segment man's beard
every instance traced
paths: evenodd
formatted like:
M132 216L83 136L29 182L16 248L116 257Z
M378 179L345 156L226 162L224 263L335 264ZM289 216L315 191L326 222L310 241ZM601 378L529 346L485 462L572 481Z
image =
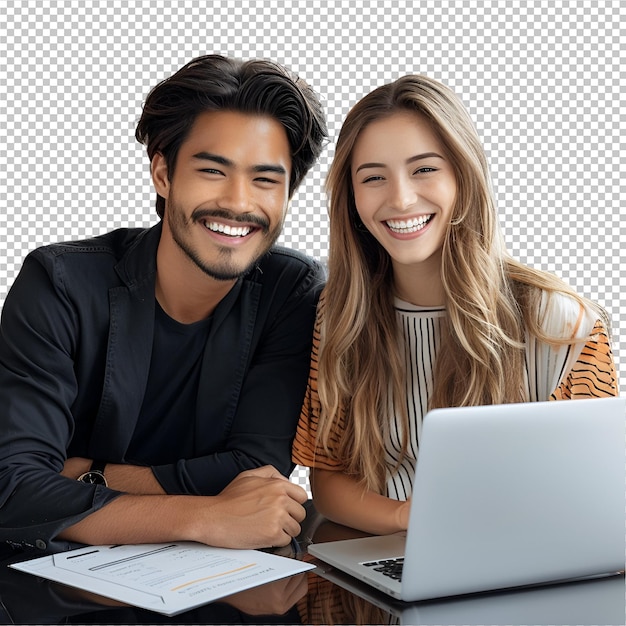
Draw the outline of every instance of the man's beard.
M192 213L191 218L186 218L184 212L180 207L170 204L168 217L173 240L189 259L208 276L219 281L228 281L235 280L248 273L269 250L279 237L282 227L282 220L274 229L270 230L269 222L256 216L242 216L222 209L212 210L197 210ZM206 262L184 236L184 232L190 232L193 224L197 222L206 220L212 216L247 223L253 223L259 227L261 235L265 240L265 245L261 247L256 255L243 267L235 263L232 258L238 251L227 247L220 248L219 259L211 263Z

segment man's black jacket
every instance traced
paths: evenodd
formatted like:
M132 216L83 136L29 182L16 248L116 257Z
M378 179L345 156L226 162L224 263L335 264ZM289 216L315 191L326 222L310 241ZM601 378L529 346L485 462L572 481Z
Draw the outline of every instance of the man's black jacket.
M52 541L59 532L120 495L104 487L88 485L60 476L66 456L78 456L123 463L140 411L149 370L154 327L156 255L161 229L159 224L151 229L122 229L89 240L48 246L35 250L27 258L3 306L0 342L0 540L44 550L60 550L70 546L64 542ZM215 495L243 470L271 463L287 476L292 468L290 451L307 379L315 310L323 278L320 265L295 252L275 247L231 290L214 311L203 359L196 415L180 424L194 429L197 456L169 466L154 467L155 474L168 493Z

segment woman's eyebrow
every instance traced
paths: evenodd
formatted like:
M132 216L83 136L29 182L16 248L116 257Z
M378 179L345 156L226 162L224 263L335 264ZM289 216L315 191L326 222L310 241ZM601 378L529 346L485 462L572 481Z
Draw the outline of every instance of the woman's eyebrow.
M444 157L439 154L435 152L426 152L411 157L406 160L406 164L412 163L416 161L428 158L438 158L443 159ZM370 168L382 168L387 166L383 163L370 162L372 163L364 163L358 166L354 173L356 173L363 169Z
M356 172L358 172L363 169L370 168L382 168L386 166L382 163L366 163L359 165L356 170Z
M444 157L439 154L435 152L428 152L416 155L406 160L406 163L412 163L416 161L428 158L438 158L443 159Z

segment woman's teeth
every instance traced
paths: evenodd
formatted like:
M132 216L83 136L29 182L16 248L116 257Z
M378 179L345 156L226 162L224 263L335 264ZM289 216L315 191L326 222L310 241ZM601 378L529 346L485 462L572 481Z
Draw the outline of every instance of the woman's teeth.
M205 222L205 227L214 232L218 232L225 235L235 237L243 237L249 234L252 230L252 228L248 226L242 226L236 227L219 223Z
M433 214L421 216L410 220L387 220L386 223L390 230L396 233L405 234L416 232L424 228L433 216Z

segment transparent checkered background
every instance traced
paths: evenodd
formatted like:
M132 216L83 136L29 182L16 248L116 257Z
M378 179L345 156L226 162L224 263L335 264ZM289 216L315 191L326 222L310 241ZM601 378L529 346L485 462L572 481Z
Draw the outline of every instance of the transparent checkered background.
M425 73L448 84L461 96L474 119L490 159L501 220L510 252L525 263L559 274L582 294L602 303L611 315L618 368L626 358L626 257L619 243L625 240L622 173L626 159L620 125L624 120L624 4L617 0L446 1L298 0L175 1L0 0L0 169L0 245L0 307L27 251L41 244L94 235L121 226L148 226L157 222L146 154L133 138L143 99L151 87L195 56L215 52L244 57L267 57L283 62L309 81L322 96L327 110L331 141L321 160L294 199L281 242L323 259L327 252L327 220L322 185L333 151L333 140L348 109L374 87L408 73ZM299 468L292 479L307 486L307 473Z

